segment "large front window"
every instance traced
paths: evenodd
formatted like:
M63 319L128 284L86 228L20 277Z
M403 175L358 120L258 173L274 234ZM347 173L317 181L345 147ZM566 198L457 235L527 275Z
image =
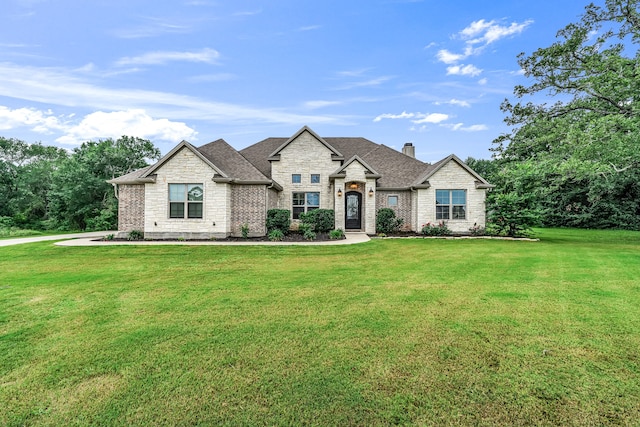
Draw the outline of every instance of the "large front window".
M320 204L319 202L320 196L320 192L294 192L292 196L292 209L293 219L299 219L301 213L307 212L319 208Z
M169 218L203 218L203 184L169 184Z
M466 218L466 190L436 190L436 220L462 219Z

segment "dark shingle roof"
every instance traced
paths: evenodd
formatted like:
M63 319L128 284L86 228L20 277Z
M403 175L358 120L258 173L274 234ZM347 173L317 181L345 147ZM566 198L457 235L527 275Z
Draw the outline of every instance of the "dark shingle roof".
M143 168L135 170L129 173L113 179L107 181L108 183L115 184L134 184L141 183L140 179L152 166L148 166Z
M269 181L269 179L262 173L243 156L239 153L225 141L222 138L197 148L199 152L215 165L229 177L236 180L245 181Z
M384 145L378 144L361 137L325 137L324 140L338 151L347 159L357 155L383 176L378 181L379 188L407 188L430 168L429 164L406 155ZM269 177L271 176L271 164L266 158L289 139L271 137L239 151L246 158L264 174Z

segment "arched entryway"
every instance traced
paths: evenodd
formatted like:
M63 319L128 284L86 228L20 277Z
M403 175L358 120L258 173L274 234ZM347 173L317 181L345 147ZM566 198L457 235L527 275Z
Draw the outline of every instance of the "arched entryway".
M346 193L345 202L345 229L350 230L358 229L358 230L362 228L362 193L355 191L350 191Z

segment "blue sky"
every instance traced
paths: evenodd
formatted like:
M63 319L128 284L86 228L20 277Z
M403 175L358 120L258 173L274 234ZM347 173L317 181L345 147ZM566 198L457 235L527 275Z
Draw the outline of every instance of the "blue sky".
M72 148L87 140L130 135L152 140L165 153L183 139L198 146L222 137L238 150L270 136L290 136L306 124L322 136L361 136L397 149L409 141L416 146L416 156L424 161L435 161L453 152L460 157L490 158L491 140L507 131L499 105L507 97L512 98L513 86L526 82L517 65L516 55L553 44L556 32L570 22L576 22L588 1L528 0L457 1L413 0L283 0L261 1L237 0L3 0L3 24L0 28L0 136Z

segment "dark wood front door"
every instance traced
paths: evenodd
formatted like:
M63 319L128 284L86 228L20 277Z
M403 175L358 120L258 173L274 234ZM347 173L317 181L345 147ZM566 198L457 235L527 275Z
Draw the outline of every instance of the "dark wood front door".
M352 191L346 193L345 202L345 229L361 229L361 213L362 195L361 193Z

